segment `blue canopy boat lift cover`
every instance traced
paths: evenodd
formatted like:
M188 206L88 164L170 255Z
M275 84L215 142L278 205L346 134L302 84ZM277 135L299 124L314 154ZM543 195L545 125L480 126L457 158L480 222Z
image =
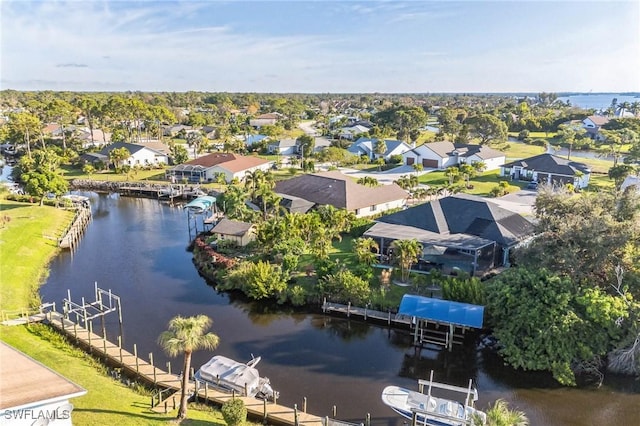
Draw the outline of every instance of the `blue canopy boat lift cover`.
M484 310L483 306L412 295L404 295L398 312L398 316L410 317L415 328L414 339L414 344L430 343L444 346L451 350L454 342L454 335L456 328L462 329L462 334L468 328L482 328ZM437 331L441 325L448 326L448 332ZM428 327L431 321L435 327Z
M212 196L202 196L191 201L183 207L187 211L189 230L189 237L192 241L198 234L198 222L197 218L201 217L201 230L205 231L205 225L213 225L217 217L216 206L216 198Z

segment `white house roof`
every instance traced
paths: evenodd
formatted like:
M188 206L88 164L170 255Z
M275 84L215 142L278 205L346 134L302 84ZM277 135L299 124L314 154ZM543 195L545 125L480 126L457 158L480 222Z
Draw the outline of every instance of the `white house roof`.
M0 378L0 410L25 408L40 405L44 402L62 401L86 394L86 390L23 353L1 341L0 344Z

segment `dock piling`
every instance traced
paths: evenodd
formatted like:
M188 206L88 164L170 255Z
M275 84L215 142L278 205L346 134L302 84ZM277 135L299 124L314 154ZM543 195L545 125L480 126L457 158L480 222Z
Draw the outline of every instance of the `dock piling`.
M134 351L134 355L136 363L136 373L139 373L139 360L137 350L137 344L134 343L133 347Z
M153 353L149 353L149 362L153 369L153 381L155 385L157 382L156 372L156 368L153 361Z

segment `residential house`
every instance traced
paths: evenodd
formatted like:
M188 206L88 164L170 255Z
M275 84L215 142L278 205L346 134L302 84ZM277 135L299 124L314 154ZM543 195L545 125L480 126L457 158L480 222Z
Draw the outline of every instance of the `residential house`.
M275 112L271 113L262 114L254 118L249 120L249 125L257 129L267 125L274 125L285 116L279 113Z
M186 132L193 129L191 128L193 127L189 126L180 124L175 124L177 125L163 126L163 136L175 137L176 136L182 131Z
M258 135L249 135L244 138L244 142L247 147L250 147L255 144L269 138L268 136L260 134L256 134Z
M310 202L317 206L324 205L331 205L337 208L345 209L354 213L359 217L371 216L392 209L405 207L408 193L396 184L384 185L376 187L371 187L358 184L354 180L338 171L326 172L302 175L286 180L277 182L274 191L279 194L301 198Z
M362 125L354 125L350 126L339 128L337 136L339 139L346 139L351 140L355 137L363 134L369 132L370 128L366 127Z
M100 129L93 129L93 138L89 128L82 128L78 130L77 137L82 143L83 147L99 146L109 144L111 141L111 133L107 133Z
M243 247L255 240L255 226L251 223L239 221L231 220L223 218L211 229L210 233L219 239L218 240L230 241L234 243L238 246L242 246Z
M245 156L229 153L212 153L173 167L165 172L167 179L177 182L185 180L192 182L212 182L217 180L219 174L224 175L225 181L230 182L235 179L243 180L247 172L252 172L256 170L269 171L273 162L253 156Z
M168 164L168 154L162 152L148 146L140 144L136 144L121 142L114 142L104 147L97 153L86 153L81 156L82 161L93 164L97 162L108 164L111 151L121 148L127 149L131 155L126 159L120 164L133 167L138 166L155 166L163 164Z
M604 137L600 132L601 127L609 122L609 118L604 116L595 115L591 115L582 121L582 126L586 131L588 136L592 139L601 141L605 139Z
M517 213L510 211L480 197L467 194L458 194L411 207L405 210L378 218L374 226L365 232L363 236L372 238L378 243L381 263L388 264L393 252L391 245L393 241L415 239L422 244L422 253L415 269L426 271L437 269L447 274L465 272L471 275L482 275L499 266L509 266L509 255L511 250L533 235L534 229L532 223Z
M501 168L500 176L510 177L512 180L529 181L537 182L541 184L562 185L571 184L576 188L584 188L588 186L591 172L590 168L586 164L569 160L550 154L546 153L505 164Z
M293 155L298 153L298 147L296 139L282 139L268 142L267 146L267 150L269 154L289 155Z
M48 424L66 426L72 426L71 414L74 406L68 400L87 394L85 389L21 352L5 343L0 342L0 394L0 410L2 414L2 424L7 426L20 425L44 425Z
M279 205L284 208L287 212L292 213L300 213L304 214L311 210L315 205L315 203L296 196L279 193L275 194L281 198Z
M374 139L361 137L352 144L346 151L359 156L366 156L371 160L373 160L381 157L387 160L396 155L401 155L413 148L403 141L395 140L384 140L386 148L386 151L382 154L377 154L375 150L378 139Z
M471 164L478 162L482 162L486 165L486 170L493 170L497 169L504 164L506 157L504 153L484 145L464 144L454 143L447 141L439 141L421 145L403 154L403 162L408 165L421 164L425 168L444 169L452 166L456 166L464 163Z

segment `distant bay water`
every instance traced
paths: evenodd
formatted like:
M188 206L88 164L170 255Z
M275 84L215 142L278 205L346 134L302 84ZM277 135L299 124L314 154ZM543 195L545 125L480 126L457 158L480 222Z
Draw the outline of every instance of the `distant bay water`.
M597 93L595 94L574 94L566 96L559 96L558 99L565 103L568 99L572 106L588 109L604 110L610 107L614 98L617 104L624 102L640 102L640 93L630 94L602 93Z

